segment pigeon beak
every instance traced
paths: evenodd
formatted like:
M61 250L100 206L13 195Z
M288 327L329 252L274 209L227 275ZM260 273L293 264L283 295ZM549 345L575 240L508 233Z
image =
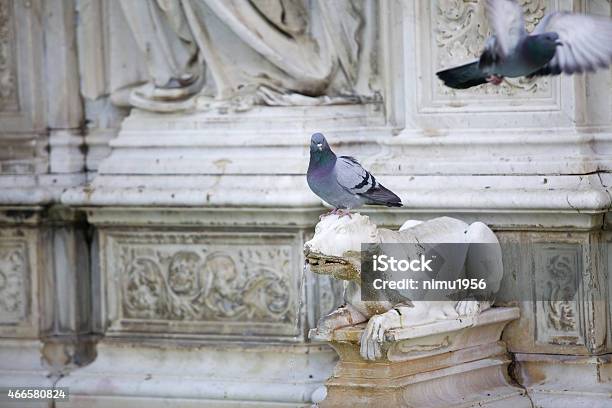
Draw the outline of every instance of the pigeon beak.
M558 46L562 46L564 45L562 41L560 40L558 40L554 43Z
M318 143L317 146L318 150L321 151L323 150L323 146L322 143Z

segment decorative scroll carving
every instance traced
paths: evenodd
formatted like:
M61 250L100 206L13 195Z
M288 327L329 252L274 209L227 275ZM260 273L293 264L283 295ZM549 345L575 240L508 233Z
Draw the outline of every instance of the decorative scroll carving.
M163 235L133 237L137 240L121 239L118 245L117 271L121 282L122 315L128 319L148 319L182 321L261 322L290 323L295 321L295 292L292 266L294 262L290 245L261 245L257 244L237 245L210 241L201 236L163 234Z
M26 312L26 287L25 280L28 272L27 263L26 249L24 244L13 241L0 241L0 323L14 323L24 319Z
M436 34L435 39L437 48L436 69L448 67L462 63L478 57L483 48L485 40L490 34L490 30L486 21L483 2L478 0L437 0L433 7ZM486 86L477 87L463 92L468 92L489 95L493 94L497 95L512 96L519 94L547 94L550 90L550 78L532 79L521 78L513 79L507 78L499 87ZM544 15L547 4L547 0L518 0L523 7L527 30L531 32ZM456 91L444 86L437 80L436 93L444 95L454 94Z
M578 280L582 273L581 260L581 246L574 244L537 244L535 248L535 286L538 298L547 300L536 302L537 340L546 344L563 345L580 345L584 344L579 315L579 306L582 301L578 284Z
M17 85L15 67L15 47L13 23L12 0L0 0L0 111L6 111L17 107Z
M576 290L575 281L576 277L575 272L572 268L574 263L572 259L566 255L554 255L548 261L547 268L547 272L551 279L548 283L548 292L547 297L551 299L566 299L574 294ZM576 315L574 302L567 300L558 300L545 303L545 309L547 312L547 326L559 331L571 331L576 329Z

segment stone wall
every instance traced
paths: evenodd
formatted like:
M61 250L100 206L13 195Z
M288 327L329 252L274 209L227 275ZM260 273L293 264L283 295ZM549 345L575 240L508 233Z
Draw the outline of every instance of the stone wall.
M588 394L601 399L610 394L612 341L608 212L611 208L612 76L609 69L585 76L509 80L502 85L455 92L443 87L434 74L435 70L465 61L478 53L488 33L481 0L296 2L226 2L228 9L205 0L170 3L171 7L105 0L0 0L0 355L0 385L55 385L71 387L73 407L91 403L160 406L172 400L221 404L309 404L312 392L330 375L336 355L325 345L307 342L306 334L319 318L340 302L340 288L326 278L303 274L302 248L324 208L305 183L309 134L321 130L338 151L355 156L405 202L404 209L363 209L378 225L399 226L406 220L447 215L491 225L502 242L543 243L539 252L505 254L507 290L534 290L534 270L546 270L553 280L586 288L575 303L521 303L521 318L503 333L515 360L514 378L545 402ZM612 16L609 0L521 0L530 30L550 10L572 10ZM160 59L151 49L176 40L177 32L193 59L188 64L190 76L173 92L160 83L164 69L185 60L179 54ZM137 18L153 17L167 37L153 39ZM265 33L260 42L250 29ZM228 63L233 51L240 62Z

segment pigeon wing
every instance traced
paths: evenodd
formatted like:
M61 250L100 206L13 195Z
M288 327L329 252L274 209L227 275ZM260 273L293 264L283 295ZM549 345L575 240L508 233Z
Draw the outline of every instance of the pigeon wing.
M495 44L498 49L497 51L503 56L511 54L518 44L527 34L525 28L522 7L514 0L487 0L485 5L489 24L495 36Z
M376 185L376 181L372 175L360 165L355 158L348 156L339 156L336 162L336 170L337 180L341 187L353 194L363 194L371 188Z
M535 72L532 76L545 75L557 75L561 73L573 74L588 71L594 71L598 68L607 68L612 62L612 20L606 18L563 12L556 12L547 15L537 26L532 34L541 34L547 32L556 32L564 45L557 47L555 55L547 65Z
M362 167L355 158L348 156L339 156L336 162L336 172L338 184L343 188L349 192L363 197L368 200L370 204L380 204L390 206L401 206L401 201L399 197L376 181L373 175Z

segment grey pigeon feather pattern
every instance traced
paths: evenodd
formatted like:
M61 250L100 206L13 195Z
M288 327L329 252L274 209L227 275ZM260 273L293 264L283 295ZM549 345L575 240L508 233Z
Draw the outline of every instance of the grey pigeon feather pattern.
M606 18L561 12L547 14L534 30L533 34L541 34L547 32L557 32L564 47L558 47L554 56L549 63L532 75L556 75L561 73L574 74L572 73L592 72L599 68L607 68L612 62L612 21Z
M513 0L487 0L485 4L488 20L495 37L496 52L498 52L503 56L509 55L527 35L525 27L523 14L521 6Z
M338 209L356 209L366 204L373 205L382 205L392 207L402 207L401 199L392 192L380 184L372 174L362 167L355 158L348 156L337 157L333 152L322 134L316 133L311 137L310 160L307 176L307 180L311 190L326 202Z
M372 188L376 186L376 181L373 176L358 163L357 160L349 156L341 156L337 158L336 165L337 180L339 184L353 194L363 194Z
M530 35L526 30L521 5L515 0L486 0L485 5L488 19L494 35L488 39L477 65L471 62L437 72L437 76L449 87L456 89L465 89L488 82L498 86L505 77L531 77L536 76L580 73L609 67L612 62L612 19L564 12L554 12L546 15Z

